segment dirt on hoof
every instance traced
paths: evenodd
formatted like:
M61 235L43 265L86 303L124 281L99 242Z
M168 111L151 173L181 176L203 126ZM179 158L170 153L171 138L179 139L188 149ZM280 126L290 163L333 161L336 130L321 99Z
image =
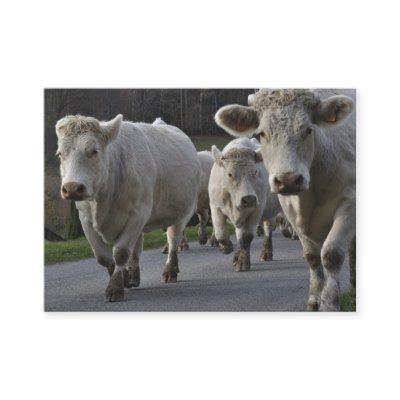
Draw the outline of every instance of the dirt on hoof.
M273 260L273 253L266 251L262 251L262 252L260 256L260 260L263 261L269 261Z
M165 283L176 283L177 281L177 272L175 271L165 271L162 276Z
M122 301L124 298L124 276L123 271L119 271L119 272L113 274L106 289L105 293L107 301L114 302L118 301Z
M233 265L234 271L239 272L247 271L250 270L250 253L242 249L238 249L235 253L233 260Z
M200 245L206 245L207 243L207 233L205 232L199 232L198 236L198 240Z
M233 245L232 241L228 239L229 240L220 240L219 243L219 248L222 253L226 254L230 254L233 250Z
M213 247L218 247L219 245L218 241L215 236L216 235L212 235L208 241L207 240L207 245Z
M312 299L308 301L306 310L309 311L318 311L319 309L319 304L316 299Z
M189 249L189 244L186 242L179 244L178 247L178 251L184 251Z
M137 267L136 269L129 269L124 271L124 287L127 288L138 287L140 284L140 271Z

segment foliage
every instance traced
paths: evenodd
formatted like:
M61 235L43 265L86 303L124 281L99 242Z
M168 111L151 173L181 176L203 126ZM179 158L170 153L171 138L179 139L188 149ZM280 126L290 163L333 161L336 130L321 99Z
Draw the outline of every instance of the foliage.
M70 213L67 225L67 239L75 239L81 237L83 234L83 232L79 218L79 213L77 209L74 201L70 201Z
M348 291L349 292L344 293L341 298L341 311L354 312L356 311L356 290L352 288Z
M61 262L73 261L93 257L93 254L89 244L84 236L78 239L61 242L53 242L45 241L45 264L48 265ZM145 234L144 241L144 250L159 248L163 247L166 243L166 234L161 229ZM197 227L189 227L185 230L188 241L197 240ZM212 228L207 227L207 232L209 236L211 236Z

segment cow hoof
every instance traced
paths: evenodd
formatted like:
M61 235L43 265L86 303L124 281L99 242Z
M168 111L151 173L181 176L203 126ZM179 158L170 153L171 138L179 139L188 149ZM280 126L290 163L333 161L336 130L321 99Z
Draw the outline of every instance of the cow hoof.
M243 264L236 262L233 263L233 268L235 272L242 272L249 271L250 269L250 264Z
M132 270L125 270L124 273L124 287L127 288L138 287L140 284L140 271L135 269L136 270L130 271Z
M105 293L107 301L114 302L118 301L122 301L124 298L124 275L125 275L122 270L113 274L106 289Z
M219 248L222 253L226 254L230 254L233 250L233 243L229 239L227 240L220 240L219 243Z
M168 254L169 248L168 244L166 244L163 249L162 252L164 254Z
M250 257L248 253L246 251L242 250L237 250L235 253L233 260L233 267L235 272L241 272L250 270Z
M218 241L213 234L207 242L207 245L213 247L218 247L219 245Z
M267 252L262 252L260 256L260 260L263 261L269 261L273 260L273 253Z
M206 233L204 234L199 234L198 236L198 240L200 245L206 245L207 243L207 235Z
M328 312L336 312L340 311L340 305L339 301L331 302L329 303L322 300L321 299L321 304L319 310L319 311Z
M307 311L318 311L319 309L319 303L315 298L311 298L308 300L307 307Z
M106 290L106 297L107 301L112 302L116 302L123 301L124 299L124 289L122 288L123 289L117 288L119 289L114 288L110 288L109 285Z
M181 243L178 247L178 251L184 251L189 249L189 245L186 243L182 244Z
M264 228L260 225L258 226L257 227L256 232L258 237L260 237L264 235Z
M168 271L163 273L163 279L165 283L176 283L177 281L177 272L175 271Z

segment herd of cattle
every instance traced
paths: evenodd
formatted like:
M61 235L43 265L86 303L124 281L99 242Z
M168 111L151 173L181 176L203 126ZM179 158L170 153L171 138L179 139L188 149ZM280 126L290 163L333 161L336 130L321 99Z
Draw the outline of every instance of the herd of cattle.
M256 232L265 234L261 260L272 260L272 233L278 222L284 235L300 239L306 259L310 267L310 284L307 310L336 311L340 309L338 276L348 249L351 285L355 286L356 238L356 169L355 90L263 89L249 96L248 105L227 105L218 110L214 121L235 138L221 151L214 145L211 150L197 153L192 141L178 128L167 124L159 118L152 124L123 121L121 114L106 123L91 117L67 116L58 121L56 129L62 181L61 194L63 198L76 201L83 229L99 264L107 268L110 278L106 291L108 301L123 301L125 288L137 287L140 283L139 260L143 245L143 233L162 228L166 230L168 243L165 250L168 254L163 276L165 283L176 282L178 274L178 247L185 248L184 229L195 211L199 218L199 243L207 243L206 227L210 210L214 233L208 242L227 254L233 251L227 221L234 225L238 245L233 258L234 271L250 270L250 246ZM250 137L259 134L260 141Z

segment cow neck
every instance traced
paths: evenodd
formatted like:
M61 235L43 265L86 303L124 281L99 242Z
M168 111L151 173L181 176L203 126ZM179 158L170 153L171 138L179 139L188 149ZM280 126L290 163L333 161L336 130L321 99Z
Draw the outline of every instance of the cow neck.
M93 202L91 202L92 217L99 226L110 213L113 207L117 205L117 201L121 194L121 187L123 186L124 176L124 170L121 166L119 161L113 153L108 154L107 176L101 184ZM111 173L112 170L115 173Z
M337 180L337 156L334 152L332 144L332 140L326 133L321 130L315 132L314 143L314 155L310 171L310 180L315 190L317 186L322 189L324 185L330 186ZM318 183L318 185L313 185L314 183Z

